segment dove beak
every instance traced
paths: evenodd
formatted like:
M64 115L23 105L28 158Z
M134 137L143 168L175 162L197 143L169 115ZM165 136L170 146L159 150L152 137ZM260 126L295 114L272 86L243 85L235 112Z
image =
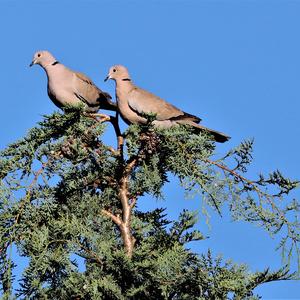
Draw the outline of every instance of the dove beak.
M104 82L105 82L110 79L110 78L109 74L104 80Z
M29 67L31 67L35 64L35 60L34 60L30 63Z

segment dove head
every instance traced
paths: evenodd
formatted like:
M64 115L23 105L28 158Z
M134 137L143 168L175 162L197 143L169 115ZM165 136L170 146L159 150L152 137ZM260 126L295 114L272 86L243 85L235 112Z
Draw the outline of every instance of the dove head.
M127 68L121 65L115 65L111 67L107 76L105 79L106 82L108 79L112 79L116 81L120 80L123 81L131 81Z
M44 67L51 65L56 62L56 60L50 52L43 50L45 51L37 51L34 55L32 62L30 65L30 67L34 65L34 64L38 64Z

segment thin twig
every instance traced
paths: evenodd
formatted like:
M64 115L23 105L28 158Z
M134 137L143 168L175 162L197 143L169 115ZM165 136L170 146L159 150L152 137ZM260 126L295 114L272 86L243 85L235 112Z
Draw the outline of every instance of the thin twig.
M32 181L28 187L27 194L26 198L25 199L21 205L20 204L19 212L16 217L15 222L16 225L19 221L21 214L21 213L26 202L25 200L27 200L30 195L31 192L34 186L38 180L39 177L43 172L45 168L50 162L51 161L46 161L48 162L42 163L42 166L39 170L35 172L35 175Z
M207 162L211 164L215 165L220 168L230 173L236 177L241 179L242 181L246 182L250 185L256 186L254 182L249 180L236 172L235 171L230 169L223 165L214 161L212 161L208 159L206 159Z
M45 167L48 165L49 161L45 163L42 163L42 167L37 171L36 170L34 178L31 183L28 187L29 192L31 189L32 191L33 186L35 185L39 177L43 172Z
M253 188L256 192L261 202L261 195L265 196L265 198L269 203L272 207L274 211L275 209L280 216L280 217L285 219L284 216L278 207L274 204L272 200L269 199L269 195L260 190L256 185L255 182L252 181L239 174L233 170L228 168L225 166L217 162L206 159L207 162L214 165L231 174L243 181L252 186Z
M131 200L130 206L131 210L133 209L137 201L137 197L133 197Z

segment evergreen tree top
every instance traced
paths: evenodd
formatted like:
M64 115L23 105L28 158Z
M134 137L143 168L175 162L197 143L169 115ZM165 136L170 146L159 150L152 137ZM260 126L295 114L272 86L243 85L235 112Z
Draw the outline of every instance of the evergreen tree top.
M219 159L215 154L215 145L208 134L194 134L188 127L180 126L165 130L153 129L151 122L155 116L148 116L149 122L144 126L131 125L122 136L115 117L110 118L118 139L118 150L103 143L101 138L105 131L106 125L76 109L63 114L57 113L47 116L23 138L4 149L0 155L0 273L3 295L8 299L14 295L12 287L14 260L11 256L11 247L15 244L20 255L29 258L30 262L23 275L20 289L17 294L20 298L45 299L50 296L55 299L256 299L252 290L259 284L275 280L293 278L286 267L273 272L267 270L251 274L246 267L223 261L220 257L213 258L211 252L201 255L194 254L188 247L187 242L204 239L203 234L193 229L198 217L197 213L184 210L177 221L169 220L163 209L145 212L140 211L136 207L140 197L147 194L155 198L164 197L162 187L168 182L169 174L177 176L187 194L200 196L203 213L210 207L221 216L225 206L229 208L233 219L251 222L265 229L272 235L282 236L279 246L287 266L293 255L299 254L299 222L297 218L299 203L294 199L289 200L289 194L299 185L298 181L287 178L278 170L266 175L261 174L255 179L248 179L246 172L252 160L253 140L245 141ZM80 273L76 262L71 257L72 253L82 257L85 262L85 271Z

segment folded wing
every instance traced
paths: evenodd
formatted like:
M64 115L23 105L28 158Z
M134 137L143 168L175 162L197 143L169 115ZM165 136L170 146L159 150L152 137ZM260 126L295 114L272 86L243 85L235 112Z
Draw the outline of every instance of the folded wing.
M148 114L152 113L156 114L156 119L159 121L171 120L175 121L180 120L189 120L198 123L202 120L201 119L193 115L187 113L179 109L173 105L160 98L149 92L139 88L134 87L128 95L128 104L131 109L139 115L143 117L143 114Z
M90 78L83 74L78 72L74 72L75 79L74 82L74 92L75 96L87 105L90 111L96 111L100 108L101 109L113 110L114 112L117 108L115 103L111 101L111 97L108 93L104 92L95 85Z

